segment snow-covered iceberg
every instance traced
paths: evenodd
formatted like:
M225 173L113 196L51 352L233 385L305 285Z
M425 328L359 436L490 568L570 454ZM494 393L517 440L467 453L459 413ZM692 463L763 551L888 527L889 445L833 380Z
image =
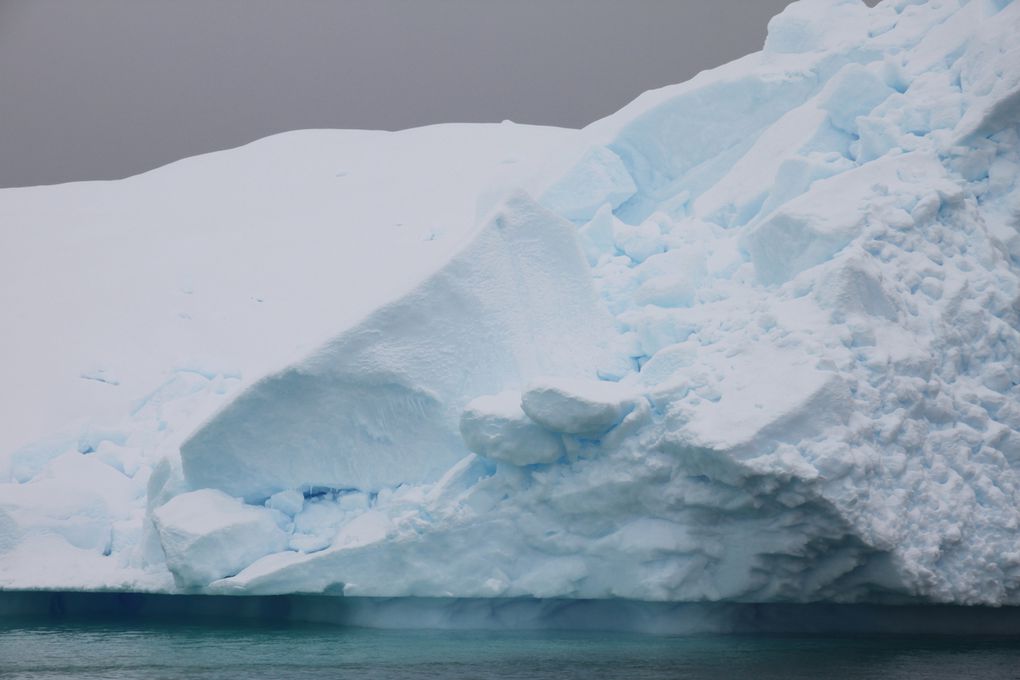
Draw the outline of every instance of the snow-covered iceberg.
M128 272L146 245L144 225L108 219L126 200L145 205L185 188L159 235L176 248L139 292L157 321L189 299L208 289L211 298L185 312L194 318L231 317L202 362L163 351L129 365L74 355L74 379L123 400L74 401L75 429L39 428L0 462L0 586L123 589L241 594L305 593L458 598L623 598L660 601L921 601L1020 605L1020 76L1020 3L979 0L936 3L800 0L771 21L764 50L677 85L646 93L617 113L580 131L501 126L452 126L399 133L354 133L327 151L312 148L335 132L294 133L115 183L0 191L0 215L75 240L77 261L102 263L99 279L133 292L109 254L125 258ZM2 304L12 318L38 307L46 290L30 262L5 271ZM148 338L138 319L103 316L108 301L78 298L82 329L102 320L117 338ZM203 254L184 238L202 208L218 211L215 268L189 264ZM249 245L244 220L226 220L254 180L271 196L254 198L257 243ZM278 295L284 304L262 316L236 312L244 291L262 307ZM13 228L2 231L8 252L42 246ZM49 338L28 355L45 364L61 344ZM54 216L52 204L67 194L77 210ZM59 555L60 567L33 569L41 555ZM205 335L173 333L200 349ZM295 239L284 225L313 224ZM195 270L202 284L176 282ZM30 380L31 361L16 366Z

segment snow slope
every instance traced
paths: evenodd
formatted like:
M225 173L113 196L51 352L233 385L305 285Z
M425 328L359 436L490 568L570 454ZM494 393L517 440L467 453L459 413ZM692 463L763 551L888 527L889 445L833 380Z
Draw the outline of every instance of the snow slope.
M401 252L390 231L348 281L359 296L375 281L380 293L353 304L359 314L320 318L338 288L319 293L293 260L280 267L280 286L315 303L273 318L314 346L267 345L240 384L222 372L165 388L139 407L162 425L131 424L103 435L104 414L76 402L94 424L73 452L44 441L10 456L11 483L0 486L0 587L126 587L226 593L316 593L383 596L625 598L668 601L921 601L1020 604L1020 400L1020 189L1020 2L887 0L871 10L855 0L800 0L771 21L764 50L678 85L647 93L617 113L576 133L501 126L413 130L402 135L436 135L431 156L407 142L408 163L437 183L455 153L471 151L490 174L450 178L448 199L461 209L457 242L423 258L421 241ZM96 188L72 186L0 193L4 200L47 225L42 193ZM316 263L323 251L268 227L259 254L290 246ZM508 171L498 164L515 134L531 159L549 145L545 158ZM41 549L94 571L28 569ZM257 329L231 326L240 356L259 345ZM375 176L360 199L378 206L387 186ZM340 208L301 203L301 211L341 221ZM233 163L244 149L199 159ZM88 495L124 487L115 501ZM133 320L112 325L122 334L135 330ZM12 282L34 281L21 269Z
M449 258L505 185L528 173L529 162L577 134L570 130L509 125L443 125L399 132L308 130L277 135L234 150L190 158L126 180L0 190L0 252L4 253L0 305L11 324L0 340L5 373L14 389L4 391L3 411L10 416L0 434L0 450L10 450L60 430L75 418L117 419L176 370L217 374L248 383L312 350L319 342L409 289Z

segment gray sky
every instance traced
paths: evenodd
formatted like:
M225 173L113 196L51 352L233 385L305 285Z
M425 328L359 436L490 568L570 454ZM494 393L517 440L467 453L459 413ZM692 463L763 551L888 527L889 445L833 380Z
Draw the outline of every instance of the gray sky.
M646 89L685 80L698 72L761 48L767 22L788 0L288 0L0 0L0 187L123 177L187 156L238 145L272 133L299 128L402 128L439 122L503 120L578 127L610 113Z

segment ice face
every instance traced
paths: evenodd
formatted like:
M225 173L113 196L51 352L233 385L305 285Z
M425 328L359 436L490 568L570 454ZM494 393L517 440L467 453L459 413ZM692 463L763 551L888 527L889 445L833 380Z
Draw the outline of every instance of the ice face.
M871 9L858 2L802 0L771 21L764 50L678 85L644 94L621 111L579 132L534 174L503 178L479 200L486 215L459 232L462 239L361 320L315 336L319 348L260 380L232 386L223 372L188 373L154 394L141 409L173 434L162 439L137 423L23 449L8 463L22 495L0 506L0 570L5 584L30 582L13 565L48 526L43 481L68 465L67 445L132 479L149 477L147 490L77 527L54 522L74 550L114 564L121 583L233 593L318 593L386 596L627 598L666 601L921 601L1020 604L1020 557L1014 547L1020 519L1020 279L1019 117L1020 3L920 3L888 0ZM178 550L161 518L198 493L219 498L222 552ZM111 543L102 538L108 522L120 528ZM154 450L169 457L153 468Z
M356 489L373 492L403 484L432 482L468 452L460 437L460 415L469 397L519 387L536 375L595 378L615 333L610 317L598 303L587 266L574 238L574 227L520 194L510 199L444 268L399 300L381 308L300 363L261 380L200 428L180 447L186 481L194 488L212 487L255 501L287 489Z
M178 460L181 442L240 391L305 354L382 305L406 293L440 268L477 228L479 211L486 211L529 171L536 157L569 143L577 131L506 124L434 126L395 133L364 131L299 131L271 137L232 151L191 158L124 181L0 190L1 251L8 256L0 270L0 310L16 322L0 338L3 372L18 389L4 393L0 448L0 479L26 487L0 487L0 500L18 506L10 546L0 561L0 583L22 587L109 586L146 590L171 588L158 538L145 511L187 490ZM79 458L114 474L107 481L136 488L135 498L96 516L109 540L80 549L63 537L79 519L47 511L45 479L60 478L83 493L94 487L67 465ZM33 563L29 546L44 532L48 558L46 570ZM449 164L450 172L434 172L439 157ZM79 516L95 514L83 499ZM67 525L58 533L48 533L53 523ZM107 486L97 486L94 493L107 497Z

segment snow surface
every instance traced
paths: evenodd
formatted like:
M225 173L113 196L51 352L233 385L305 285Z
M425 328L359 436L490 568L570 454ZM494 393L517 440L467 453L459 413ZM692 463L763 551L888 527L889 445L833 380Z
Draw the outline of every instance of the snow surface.
M181 163L125 181L0 191L5 260L0 306L14 322L0 353L16 382L6 393L0 488L0 586L430 597L625 598L662 601L903 601L1020 604L1020 188L1020 3L887 0L870 9L856 0L800 0L772 20L763 51L649 94L579 132L517 126L445 126L395 133L302 131Z

